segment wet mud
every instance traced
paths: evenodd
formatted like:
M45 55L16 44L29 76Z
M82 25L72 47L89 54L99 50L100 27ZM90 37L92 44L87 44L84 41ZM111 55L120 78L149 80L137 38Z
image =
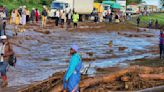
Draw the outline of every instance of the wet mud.
M150 29L136 29L135 27L131 27L126 29L127 24L122 25L116 24L115 27L110 27L113 25L107 24L93 24L89 23L89 27L85 24L80 24L77 29L70 29L55 27L52 21L47 27L43 28L38 24L30 24L23 28L25 31L18 33L18 36L13 36L12 30L14 25L8 25L7 35L11 37L10 42L14 45L14 50L18 58L17 64L15 68L10 68L8 73L9 77L9 87L17 86L18 88L24 85L30 84L46 79L50 76L56 72L63 71L67 68L68 64L69 56L68 57L70 46L75 42L80 48L80 53L83 59L85 65L91 65L88 71L88 75L94 75L103 68L114 67L127 67L128 65L127 63L123 63L126 61L144 58L145 57L149 57L156 56L156 53L158 53L158 47L156 47L158 43L159 37L159 30ZM108 46L110 41L113 41L112 46ZM116 26L121 26L118 30ZM126 30L120 30L124 28ZM155 49L150 49L153 47ZM112 70L115 71L115 69Z

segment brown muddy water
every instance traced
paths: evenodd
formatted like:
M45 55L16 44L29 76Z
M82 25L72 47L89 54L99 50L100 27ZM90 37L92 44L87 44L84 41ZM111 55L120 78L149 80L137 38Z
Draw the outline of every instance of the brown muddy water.
M49 30L51 34L45 34L34 31L35 27L30 27L29 29L25 29L25 32L19 33L17 37L15 37L10 40L13 44L15 53L17 54L18 59L17 64L15 68L9 68L8 77L9 75L9 87L20 86L33 83L37 81L40 81L45 79L52 75L53 73L63 71L67 68L69 62L65 62L69 59L69 55L68 57L70 46L75 43L79 45L80 50L79 50L83 58L92 58L94 61L84 62L85 65L90 64L91 66L89 69L88 74L92 76L96 73L96 68L114 67L115 66L125 67L128 65L125 61L133 60L142 58L147 57L154 57L159 56L151 50L158 50L159 34L159 30L154 30L140 29L140 31L120 31L119 33L114 31L109 31L111 32L106 31L96 32L92 31L92 32L87 31L83 32L71 31L67 31L63 29L57 28L45 29L41 31ZM12 37L12 25L8 26L7 34ZM113 46L111 47L108 45L110 41L113 41ZM93 53L91 55L87 53Z

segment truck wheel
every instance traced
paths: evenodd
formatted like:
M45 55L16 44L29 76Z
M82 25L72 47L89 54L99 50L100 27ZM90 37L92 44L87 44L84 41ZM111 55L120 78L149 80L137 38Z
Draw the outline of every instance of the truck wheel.
M81 21L81 22L85 21L85 15L79 15L79 21Z

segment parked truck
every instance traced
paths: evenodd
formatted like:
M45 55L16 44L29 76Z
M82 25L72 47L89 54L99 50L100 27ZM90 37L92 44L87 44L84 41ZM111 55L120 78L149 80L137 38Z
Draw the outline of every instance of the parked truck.
M134 5L136 4L132 5L128 5L126 11L126 13L130 14L128 13L133 14L139 14L139 9L138 5Z
M94 0L54 0L51 4L50 8L49 17L53 17L52 18L56 16L55 13L57 10L64 10L66 13L70 11L68 10L71 10L75 12L76 12L82 16L85 15L90 15L92 13L93 9L93 4Z

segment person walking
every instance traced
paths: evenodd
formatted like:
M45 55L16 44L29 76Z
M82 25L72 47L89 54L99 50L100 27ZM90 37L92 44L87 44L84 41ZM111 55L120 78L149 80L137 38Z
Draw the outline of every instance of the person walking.
M9 63L10 56L14 54L13 49L11 45L8 41L7 36L3 35L2 37L1 35L2 44L1 42L0 49L1 54L0 59L0 71L2 80L2 84L1 87L6 87L8 84L8 80L6 72L7 72L7 68Z
M23 6L22 13L22 18L21 23L23 26L26 25L26 8L25 10L26 6Z
M158 20L156 18L155 24L155 28L158 29L159 25Z
M11 13L11 20L10 24L11 24L15 23L16 19L16 12L15 11L17 10L13 9Z
M112 22L113 13L111 11L109 18L109 22Z
M137 27L139 27L140 21L140 17L138 17L137 20Z
M30 12L28 8L26 8L26 22L27 24L30 20Z
M1 24L1 29L2 27L1 31L1 35L5 35L6 33L6 21L7 23L6 18L7 20L6 14L4 8L0 13L1 22L0 20Z
M3 18L0 17L0 37L2 35L3 29Z
M78 46L76 45L72 45L70 51L71 58L70 59L69 63L70 63L68 68L64 77L64 81L63 81L64 83L63 88L64 92L66 92L67 88L68 90L68 92L78 92L78 85L80 81L80 77L81 77L80 71L82 67L82 63L80 54L78 54Z
M4 6L4 10L6 18L6 19L9 18L9 14L8 10L6 6Z
M18 10L18 12L20 16L19 15L20 20L19 18L19 24L22 24L22 16L23 6L20 6Z
M46 27L47 17L48 13L46 9L46 6L43 6L42 17L42 27Z
M151 18L149 21L149 29L152 28L153 23Z
M32 23L34 23L35 17L35 8L32 8L31 15L31 19Z
M96 24L98 21L98 12L96 8L93 8L92 14L91 15L93 16L93 20Z
M22 17L22 8L24 7L20 6L18 10L19 15Z
M120 21L119 22L119 17L117 13L115 16L115 23L119 23Z
M13 30L11 31L13 31L13 35L17 35L16 29L18 24L19 24L19 21L20 18L16 16L19 16L19 12L18 14L16 9L13 9L11 13L10 25L11 24L15 25L14 26ZM16 23L17 21L18 23Z
M73 18L74 28L77 28L78 23L79 19L79 14L77 14L76 11L73 15Z
M160 42L159 43L160 55L160 59L164 58L164 34L161 30L160 35L160 39L159 37Z
M72 14L71 10L70 10L67 15L67 28L70 28L71 26L72 18Z
M61 28L64 28L64 24L66 17L65 11L61 11L61 16L60 14L61 18Z
M107 11L106 15L105 16L105 22L107 22L108 23L110 19L110 11Z
M13 31L13 35L17 36L18 33L17 33L19 25L21 24L20 21L21 18L19 17L21 17L19 11L18 13L18 9L16 9L15 12L15 19L14 23L15 25Z
M21 17L20 19L21 16L17 9L15 11L15 24L18 25L20 24L20 21Z
M61 10L57 10L56 12L55 23L57 27L59 23L60 11Z

